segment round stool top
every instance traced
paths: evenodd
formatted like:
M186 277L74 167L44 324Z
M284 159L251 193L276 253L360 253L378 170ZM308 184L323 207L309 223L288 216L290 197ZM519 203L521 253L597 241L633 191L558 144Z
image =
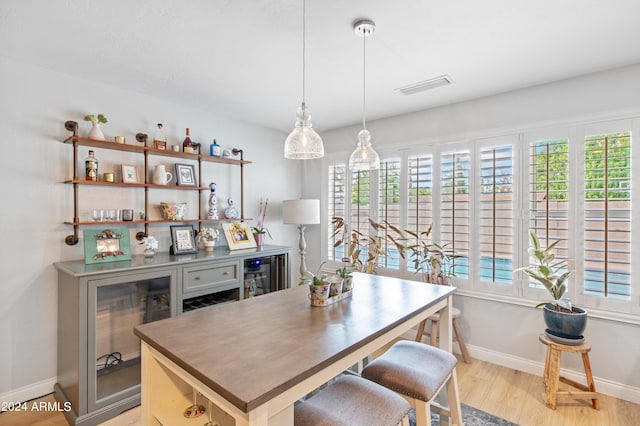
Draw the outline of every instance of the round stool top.
M590 344L586 340L578 345L568 345L556 342L552 340L545 334L540 334L539 339L542 343L552 348L567 352L590 352L591 348Z

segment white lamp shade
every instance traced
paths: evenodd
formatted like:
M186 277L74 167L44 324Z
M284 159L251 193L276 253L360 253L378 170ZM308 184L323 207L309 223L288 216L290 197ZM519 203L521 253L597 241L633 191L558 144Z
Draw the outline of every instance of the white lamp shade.
M283 222L286 224L297 224L299 225L320 224L320 203L318 199L302 199L298 200L283 200Z

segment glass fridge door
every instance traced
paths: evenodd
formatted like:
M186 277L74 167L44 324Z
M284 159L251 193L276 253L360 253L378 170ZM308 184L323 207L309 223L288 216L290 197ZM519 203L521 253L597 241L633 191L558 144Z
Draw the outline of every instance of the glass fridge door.
M175 281L174 271L163 274L153 273L130 275L118 278L92 281L90 286L89 303L89 317L93 320L88 331L89 344L88 365L89 378L88 385L90 410L102 407L123 398L140 392L140 340L133 332L133 328L141 324L159 320L175 315L172 311L172 300L175 294L173 289Z

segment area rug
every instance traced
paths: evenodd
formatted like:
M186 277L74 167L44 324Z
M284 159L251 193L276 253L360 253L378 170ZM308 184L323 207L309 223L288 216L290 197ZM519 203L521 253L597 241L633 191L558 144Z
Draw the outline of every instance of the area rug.
M463 422L465 426L518 426L518 425L475 408L461 403ZM431 418L432 426L439 426L439 415L432 414ZM416 426L415 411L412 409L409 416L411 426Z

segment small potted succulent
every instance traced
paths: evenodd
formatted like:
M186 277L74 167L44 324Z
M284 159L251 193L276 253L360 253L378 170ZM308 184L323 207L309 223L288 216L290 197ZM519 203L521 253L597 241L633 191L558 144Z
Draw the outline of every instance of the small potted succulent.
M103 114L99 114L96 116L92 114L84 115L84 120L92 123L92 127L87 137L91 139L101 140L105 140L104 134L100 128L100 124L104 124L108 122L107 117Z
M587 310L572 305L571 301L563 297L567 289L567 282L572 272L567 268L566 261L556 260L554 250L559 241L554 242L544 249L541 246L539 239L533 230L530 230L530 237L532 245L529 249L529 255L535 259L535 263L517 270L522 270L525 274L541 283L547 290L553 299L553 303L548 301L539 303L536 307L543 306L543 315L547 329L547 333L559 338L579 340L583 338L582 334L586 328Z
M310 292L309 297L312 300L327 299L330 293L331 285L330 283L326 281L326 274L320 274L321 267L327 262L322 262L318 268L316 275L311 276L309 281L302 280L299 284L309 283L309 288Z
M341 277L343 281L343 285L342 290L343 292L347 292L351 290L353 285L353 278L352 271L348 269L346 265L336 270L336 274L340 277Z

